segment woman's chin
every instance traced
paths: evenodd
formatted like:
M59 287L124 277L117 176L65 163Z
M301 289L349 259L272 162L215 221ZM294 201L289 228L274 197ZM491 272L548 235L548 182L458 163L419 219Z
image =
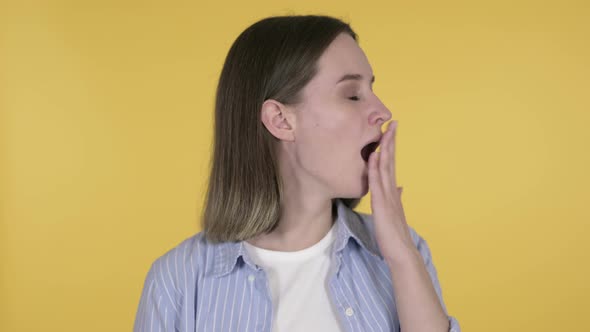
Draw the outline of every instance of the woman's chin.
M364 171L358 178L358 182L354 183L355 184L350 183L346 189L340 187L340 190L336 190L340 193L337 197L342 197L359 199L367 195L369 192L368 174ZM342 184L344 183L339 183Z

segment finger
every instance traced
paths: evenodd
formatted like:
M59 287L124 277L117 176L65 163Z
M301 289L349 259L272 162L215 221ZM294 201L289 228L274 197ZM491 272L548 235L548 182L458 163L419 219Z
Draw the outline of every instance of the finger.
M392 179L394 187L395 186L396 186L396 155L395 156L396 148L396 138L398 126L398 121L394 121L391 125L392 128L389 130L392 130L390 143L388 147L390 156L389 158L390 162L390 175Z
M380 151L381 153L379 160L379 169L384 190L387 193L394 194L393 189L396 188L391 172L391 147L390 149L392 132L391 127L392 123L390 123L382 138L382 142Z
M369 187L371 194L371 202L379 202L383 196L381 175L379 171L378 165L380 157L380 152L375 151L369 156L368 169Z

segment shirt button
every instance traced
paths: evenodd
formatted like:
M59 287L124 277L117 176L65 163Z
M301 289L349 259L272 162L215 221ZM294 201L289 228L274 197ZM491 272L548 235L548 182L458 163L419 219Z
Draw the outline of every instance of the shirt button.
M345 314L350 317L351 316L354 314L354 310L350 307L348 307L347 309L346 307Z
M253 275L249 275L248 279L251 283L252 282L255 280L255 276Z

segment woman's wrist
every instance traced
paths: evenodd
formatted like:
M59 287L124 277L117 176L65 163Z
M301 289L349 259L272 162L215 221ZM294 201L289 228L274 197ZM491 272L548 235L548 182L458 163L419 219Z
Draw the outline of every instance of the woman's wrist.
M417 248L413 244L399 246L395 253L384 255L384 258L387 264L391 271L401 269L405 269L409 267L415 266L415 264L423 264L423 260L421 255Z

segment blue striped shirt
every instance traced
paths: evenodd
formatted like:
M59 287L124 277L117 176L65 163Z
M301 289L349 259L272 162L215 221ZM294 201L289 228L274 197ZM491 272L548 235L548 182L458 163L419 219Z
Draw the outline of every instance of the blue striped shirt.
M242 242L209 243L200 231L155 260L147 274L136 315L134 326L134 332L153 331L272 331L273 307L267 278L263 269L254 264L245 249ZM331 255L331 266L328 274L330 299L337 309L338 320L344 331L400 331L390 271L380 254L374 234L372 216L352 210L337 198L337 216L334 227L336 236ZM447 313L435 267L432 261L430 250L425 240L410 227L412 238L424 261L443 309ZM453 317L448 315L451 332L460 332L459 322Z

